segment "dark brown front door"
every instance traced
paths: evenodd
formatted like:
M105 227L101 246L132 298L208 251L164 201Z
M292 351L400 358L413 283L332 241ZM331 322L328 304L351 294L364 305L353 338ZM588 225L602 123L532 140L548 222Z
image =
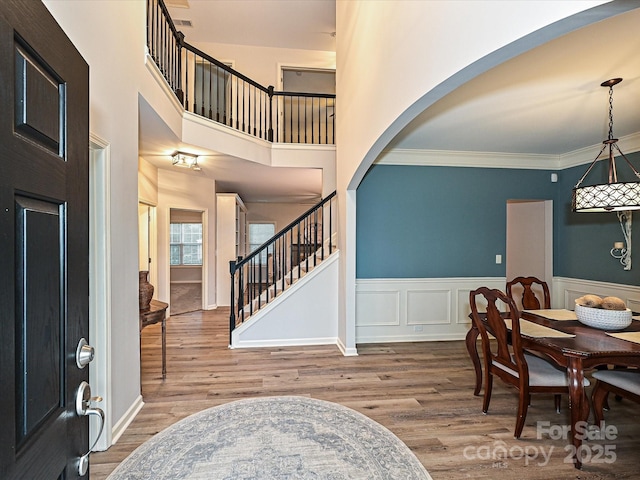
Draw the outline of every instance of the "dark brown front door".
M88 420L76 413L75 399L79 385L88 379L88 368L79 368L76 363L76 349L81 338L88 337L88 66L42 3L34 0L1 0L0 5L0 479L54 480L78 478L78 459L88 450Z

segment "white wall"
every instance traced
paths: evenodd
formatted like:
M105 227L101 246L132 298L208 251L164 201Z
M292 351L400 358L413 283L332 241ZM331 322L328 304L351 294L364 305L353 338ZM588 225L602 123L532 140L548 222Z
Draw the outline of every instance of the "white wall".
M193 45L218 60L227 63L232 63L233 68L265 87L272 85L277 89L281 88L280 70L283 66L325 69L336 69L336 52L329 52L253 46L212 43L199 43ZM187 35L184 40L189 44L189 39Z
M269 346L334 344L339 343L337 336L337 304L338 298L337 283L339 252L336 252L311 272L299 280L274 301L255 314L251 319L234 330L232 334L234 347L264 347Z
M147 204L156 206L158 202L158 168L140 156L139 160L138 173L138 195L139 201Z
M314 204L275 203L274 203L246 203L247 211L246 222L275 222L276 233L282 229L314 205Z
M195 173L184 173L162 169L158 169L158 257L159 261L158 272L157 299L168 303L170 299L169 235L170 215L170 209L198 210L203 212L203 233L205 237L203 241L203 281L204 285L203 302L207 308L215 308L216 298L216 271L215 267L216 261L215 255L216 249L216 206L215 183L212 179L202 177Z
M339 201L340 245L342 257L340 277L340 334L348 349L355 346L355 213L356 209L355 190L370 166L390 140L410 121L436 101L466 81L513 56L580 25L571 22L561 23L546 32L514 47L490 54L526 35L572 14L606 2L598 1L482 1L381 1L354 0L337 2L336 130L337 146L337 185ZM587 23L598 20L593 16L583 20Z
M108 143L110 151L110 205L111 293L111 352L96 351L96 355L108 355L111 369L111 396L104 401L110 403L112 418L107 419L106 428L112 428L124 417L131 414L131 408L140 398L138 295L138 242L137 238L138 170L138 84L145 54L145 1L126 2L126 12L121 2L90 0L85 1L45 0L45 4L88 63L90 71L90 132ZM95 391L94 395L103 395L103 392Z

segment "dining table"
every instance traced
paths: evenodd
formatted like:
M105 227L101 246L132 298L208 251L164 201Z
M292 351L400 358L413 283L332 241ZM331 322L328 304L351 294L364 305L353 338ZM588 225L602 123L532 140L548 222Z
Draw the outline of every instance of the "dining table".
M640 318L636 315L629 326L621 330L603 330L582 324L570 309L542 309L540 310L523 310L520 316L522 344L526 350L542 353L546 357L567 370L569 390L570 430L574 466L578 469L582 468L582 442L585 432L581 425L586 425L590 409L584 385L585 372L600 367L616 366L623 367L640 367L640 332ZM473 323L466 337L466 346L475 369L476 382L474 394L479 395L482 385L482 370L477 348L477 340L479 332ZM523 320L541 328L522 329Z

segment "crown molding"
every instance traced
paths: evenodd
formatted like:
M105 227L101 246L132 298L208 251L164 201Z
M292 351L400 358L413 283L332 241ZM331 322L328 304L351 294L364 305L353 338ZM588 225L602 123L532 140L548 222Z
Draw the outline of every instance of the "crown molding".
M375 163L383 165L426 166L447 166L466 167L499 168L544 169L558 169L558 156L554 155L530 154L522 154L491 152L452 151L440 150L424 150L394 149L389 151L383 151Z
M397 149L383 151L375 163L381 165L424 166L444 166L490 168L561 170L592 162L602 147L601 143L560 155L527 154L491 152ZM640 132L619 139L618 145L626 155L640 150Z
M560 156L560 164L559 169L564 169L592 162L597 154L602 148L602 143L576 150ZM620 149L624 154L628 154L640 151L640 132L623 137L618 140L618 145Z

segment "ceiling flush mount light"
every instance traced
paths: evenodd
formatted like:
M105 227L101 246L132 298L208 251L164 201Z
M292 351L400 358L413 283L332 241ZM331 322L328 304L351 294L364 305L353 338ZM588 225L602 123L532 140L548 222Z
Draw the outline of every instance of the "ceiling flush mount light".
M177 151L172 156L172 162L173 166L189 168L195 171L200 171L201 169L198 163L198 155Z
M609 129L608 138L603 141L603 147L580 180L573 189L572 200L572 211L577 212L602 212L635 210L640 209L640 182L618 182L617 174L614 156L614 151L619 153L629 166L637 178L640 179L640 175L617 145L618 139L613 137L613 87L622 81L622 78L615 78L603 82L601 86L609 88ZM605 149L608 149L608 183L585 186L580 186L592 169Z

